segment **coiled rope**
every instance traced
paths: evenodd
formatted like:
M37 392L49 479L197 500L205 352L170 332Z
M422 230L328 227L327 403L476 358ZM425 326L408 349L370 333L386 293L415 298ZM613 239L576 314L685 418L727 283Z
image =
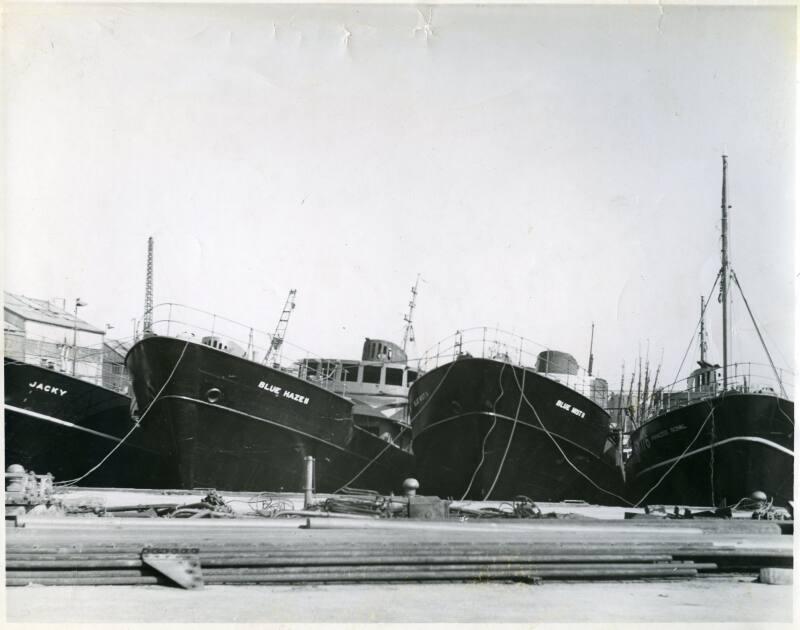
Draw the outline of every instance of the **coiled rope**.
M154 398L152 399L143 413L128 432L108 453L100 462L83 475L77 478L62 482L54 483L54 486L71 486L76 484L101 467L108 459L128 438L140 425L162 393L170 382L183 358L190 342L187 340L171 372Z

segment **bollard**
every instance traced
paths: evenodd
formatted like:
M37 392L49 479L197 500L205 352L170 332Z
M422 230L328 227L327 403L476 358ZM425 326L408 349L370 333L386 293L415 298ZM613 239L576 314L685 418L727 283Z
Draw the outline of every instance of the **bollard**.
M312 456L304 456L305 466L305 481L303 489L304 493L304 509L309 509L313 501L314 483L314 467L315 461Z

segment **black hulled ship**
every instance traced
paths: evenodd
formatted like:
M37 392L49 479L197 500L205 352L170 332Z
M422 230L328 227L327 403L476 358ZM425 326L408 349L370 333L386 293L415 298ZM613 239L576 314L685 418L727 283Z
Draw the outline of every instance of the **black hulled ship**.
M700 326L700 358L697 368L684 380L656 391L646 402L643 422L630 433L631 456L626 465L630 497L636 502L707 506L732 505L760 491L777 504L784 505L793 498L794 437L793 402L789 399L781 373L776 368L764 344L768 365L748 363L728 364L728 290L731 282L742 292L728 259L726 182L727 160L723 155L722 229L722 266L715 281L720 283L720 300L722 304L723 355L722 366L709 363L705 358L704 312L709 300L702 303ZM742 293L743 300L757 332L758 326Z
M103 339L103 332L47 301L5 293L4 417L5 456L6 466L16 464L40 474L51 473L57 481L80 480L81 485L94 486L115 485L118 473L112 466L106 466L86 475L115 448L134 425L130 413L131 398L124 393L124 383L116 379L112 385L103 378L102 346L93 348L78 347L74 340L79 334L94 341ZM67 336L74 337L71 345L65 340ZM61 339L46 337L62 335Z
M55 370L5 358L4 363L5 411L5 464L21 464L26 470L52 474L57 481L75 480L87 473L113 449L133 426L130 414L131 398L118 392ZM81 480L81 485L94 486L116 485L117 472L110 466L101 468Z
M389 439L379 431L371 431L358 412L356 401L344 395L346 385L355 386L350 371L342 368L342 362L304 359L284 368L285 361L269 349L285 349L281 332L269 336L268 350L259 362L253 336L261 333L251 328L246 350L233 336L216 333L198 337L182 332L177 336L153 334L152 329L130 349L126 361L142 420L135 436L137 445L160 453L146 483L152 487L171 488L211 487L232 491L296 491L302 488L305 456L315 457L316 491L333 492L347 485L387 493L398 490L403 479L412 471L412 456L394 441L400 431L389 431ZM230 327L235 323L214 316L217 325L227 321ZM368 372L366 366L355 373L357 378Z
M422 374L411 388L409 402L418 479L425 493L467 500L507 500L522 495L541 501L581 500L613 504L620 501L621 474L614 464L614 446L610 438L610 416L604 409L608 391L606 381L580 372L577 362L567 353L547 350L539 353L533 366L524 365L523 339L516 337L516 348L512 351L510 343L486 340L486 328L483 332L477 357L466 351L465 331L457 333L447 361Z

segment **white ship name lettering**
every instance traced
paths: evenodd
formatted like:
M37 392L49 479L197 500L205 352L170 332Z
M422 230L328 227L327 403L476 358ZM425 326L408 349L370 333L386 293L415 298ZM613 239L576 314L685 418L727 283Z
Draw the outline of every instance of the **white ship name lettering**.
M262 389L266 392L272 393L277 397L282 395L284 397L299 403L306 405L308 405L310 398L294 393L277 386L261 381L258 384L258 388Z
M45 385L43 382L34 381L28 384L31 389L35 389L54 394L55 395L63 396L69 391L64 389L49 385Z
M290 399L305 405L307 405L310 398L284 390L283 396Z
M570 412L578 417L585 418L586 415L585 412L574 407L570 404L559 400L556 402L556 406Z
M279 396L282 388L277 386L271 385L261 380L258 385L259 388L263 389L267 392L272 393L276 396Z

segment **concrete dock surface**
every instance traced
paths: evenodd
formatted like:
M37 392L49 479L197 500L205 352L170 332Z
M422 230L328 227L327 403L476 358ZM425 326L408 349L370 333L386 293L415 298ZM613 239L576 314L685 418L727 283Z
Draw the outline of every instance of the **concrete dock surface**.
M5 589L7 623L272 622L382 623L434 622L601 623L686 622L791 623L793 619L793 586L760 584L752 573L705 573L692 579L588 581L546 580L540 584L504 582L277 585L208 585L200 591L167 586L24 586ZM576 504L540 504L542 512L559 514L557 519L415 521L330 518L314 518L310 529L299 529L308 519L278 519L240 518L235 520L71 517L30 514L6 532L6 544L77 545L130 544L172 539L205 547L212 542L288 545L286 549L328 541L337 547L362 545L460 543L537 541L541 544L614 544L634 548L653 543L682 546L707 541L717 545L769 550L792 546L792 536L782 536L777 524L765 522L625 520L625 514L644 510ZM202 499L203 492L129 491L71 489L63 494L78 503L96 502L107 507L167 503L189 503ZM264 495L249 493L224 493L225 502L240 516L252 516ZM301 494L271 495L295 510L303 507ZM470 507L499 507L501 503L466 503Z
M109 623L114 622L326 622L330 623L409 622L522 622L683 622L792 623L792 587L756 583L753 577L729 575L681 581L625 582L547 582L537 585L518 583L413 584L284 586L208 586L202 590L188 591L160 586L28 587L6 589L6 621L11 622Z

